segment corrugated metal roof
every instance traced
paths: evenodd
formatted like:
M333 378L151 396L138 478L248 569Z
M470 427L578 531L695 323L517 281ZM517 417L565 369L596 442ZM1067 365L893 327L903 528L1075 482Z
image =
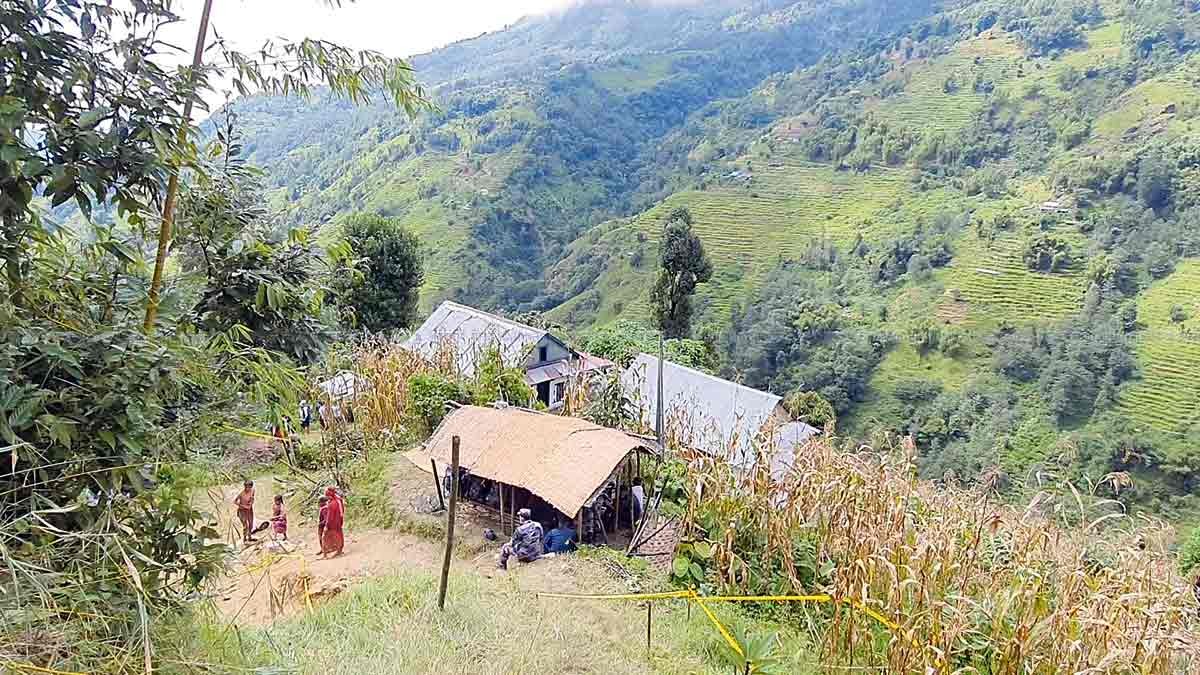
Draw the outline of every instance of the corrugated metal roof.
M544 382L570 377L577 372L568 361L559 361L528 370L525 375L525 382L532 386Z
M755 389L668 361L664 361L663 394L666 423L676 429L688 429L693 438L683 440L693 447L715 454L727 454L731 448L740 454L748 450L754 437L772 417L781 403L781 397ZM639 355L622 375L622 382L642 411L644 423L654 425L657 405L657 357L644 353ZM803 422L789 422L776 429L776 442L790 443L789 450L819 431Z
M544 500L566 515L574 517L605 483L623 459L631 452L651 449L646 441L620 431L600 426L582 419L541 413L517 408L494 408L465 406L449 413L421 450L408 455L420 468L428 467L431 456L441 468L450 464L452 436L460 436L460 464L474 475L526 489Z
M477 363L488 349L498 347L506 364L520 364L531 350L548 333L477 309L445 300L404 343L404 347L429 359L442 350L453 350L459 371L468 376L473 374Z

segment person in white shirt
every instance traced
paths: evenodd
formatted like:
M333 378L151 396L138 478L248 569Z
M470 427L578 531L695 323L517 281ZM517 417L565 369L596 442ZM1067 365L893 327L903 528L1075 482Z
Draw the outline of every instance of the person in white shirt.
M640 477L633 480L631 491L633 495L636 506L634 517L635 521L641 518L645 508L645 494Z

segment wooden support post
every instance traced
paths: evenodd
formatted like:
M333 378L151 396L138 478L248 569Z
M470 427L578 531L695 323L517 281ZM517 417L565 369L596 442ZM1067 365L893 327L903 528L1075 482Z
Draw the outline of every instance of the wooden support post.
M620 510L619 506L620 494L620 473L616 471L615 478L615 483L614 502L613 506L614 510L614 517L613 530L614 534L619 530L619 522Z
M646 605L646 648L648 653L651 648L651 635L652 613L653 602L647 600Z
M431 465L433 473L433 476L441 510L445 510L446 506L442 488L442 484L437 470L436 461L431 456Z
M451 473L452 477L450 489L445 551L440 581L438 602L439 610L444 610L444 606L452 555L456 513L457 497L459 490L459 460L460 440L459 436L452 436Z
M504 489L504 484L497 481L496 485L499 491L499 505L500 527L500 531L501 535L506 534L505 523Z
M583 543L583 507L581 507L575 516L576 528L576 545Z
M509 523L511 529L514 533L517 526L516 519L515 492L515 486L510 486L509 500L510 514Z

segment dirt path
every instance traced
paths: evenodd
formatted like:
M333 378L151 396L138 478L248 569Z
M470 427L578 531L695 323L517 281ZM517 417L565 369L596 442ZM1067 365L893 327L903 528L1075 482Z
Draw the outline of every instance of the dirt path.
M223 537L238 550L228 575L218 589L217 605L225 619L243 625L263 625L304 610L306 603L320 602L363 580L403 569L440 570L444 553L441 541L377 528L347 528L345 554L327 561L316 556L319 550L314 523L300 516L299 504L286 503L289 520L288 541L274 541L268 531L260 534L258 543L245 548L231 502L242 487L240 483L213 488L199 498L204 508L216 514ZM481 535L484 528L498 529L498 523L484 514L465 509L458 518L455 569L476 571L487 577L517 577L522 585L532 588L560 589L575 585L565 560L546 559L529 565L517 565L507 573L497 573L494 567L499 542L485 542ZM397 455L390 479L392 498L397 509L408 518L439 525L445 515L428 515L428 505L437 500L429 473L418 470L406 459ZM273 479L256 480L255 522L270 517L272 500L278 488Z

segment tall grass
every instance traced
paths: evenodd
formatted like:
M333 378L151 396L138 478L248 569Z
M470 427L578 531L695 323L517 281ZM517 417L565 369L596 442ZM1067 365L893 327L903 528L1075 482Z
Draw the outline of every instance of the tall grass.
M534 592L555 583L554 590L590 589L617 592L623 590L591 560L566 561L564 574L529 578L517 574L488 580L466 569L455 568L444 613L436 609L437 579L433 573L408 571L364 582L345 594L317 605L311 613L264 628L234 630L214 619L168 627L164 638L181 646L181 655L168 665L167 673L295 672L325 675L379 673L603 673L613 675L654 672L674 674L734 672L728 651L699 611L687 612L682 605L657 605L654 610L651 651L645 651L644 609L632 603L587 603L537 598ZM780 656L789 673L815 672L807 645L794 631L782 630ZM730 608L721 608L723 621L737 627L739 620Z
M688 518L694 536L712 542L711 578L722 591L749 592L777 589L820 591L867 606L899 624L905 637L891 634L845 603L804 612L821 647L823 662L836 665L878 665L891 672L952 671L988 673L1159 673L1200 672L1200 641L1196 636L1197 604L1188 584L1175 571L1169 527L1157 521L1104 516L1090 520L1086 500L1036 500L1024 509L997 503L987 493L939 487L916 479L910 448L879 453L867 447L839 448L829 440L815 440L798 452L793 469L781 482L769 479L769 452L763 452L748 472L735 471L724 459L695 454L687 456ZM1079 527L1059 527L1055 510L1071 509Z

